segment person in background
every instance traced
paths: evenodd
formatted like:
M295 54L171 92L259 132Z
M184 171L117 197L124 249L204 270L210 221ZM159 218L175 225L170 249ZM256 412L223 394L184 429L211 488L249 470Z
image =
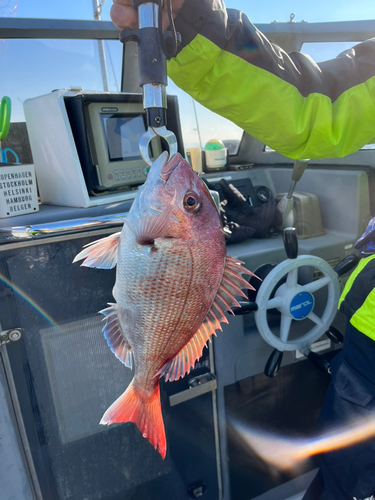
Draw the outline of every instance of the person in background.
M375 371L374 367L375 349L375 218L371 219L365 232L355 244L361 258L360 262L349 278L339 300L339 309L348 319L342 350L333 360L331 364L332 378L317 425L317 433L323 433L342 426L349 427L363 420L375 419ZM320 469L302 500L354 500L375 500L375 439L367 439L361 443L337 451L324 454L320 457Z
M204 106L235 123L251 135L287 157L295 159L342 157L355 152L366 144L375 142L375 39L367 40L340 54L337 58L317 64L308 56L298 52L287 53L267 40L241 11L226 8L222 0L172 0L175 26L182 39L175 56L168 61L168 74L177 85ZM332 379L318 424L319 430L346 425L375 413L375 218L370 221L366 231L356 244L362 259L348 281L339 302L340 311L346 315L348 322L342 352L332 361ZM372 500L375 493L375 439L322 456L320 469L305 495L303 500ZM113 0L111 11L112 22L120 28L137 28L137 16L132 0ZM163 12L163 29L167 28L168 16Z

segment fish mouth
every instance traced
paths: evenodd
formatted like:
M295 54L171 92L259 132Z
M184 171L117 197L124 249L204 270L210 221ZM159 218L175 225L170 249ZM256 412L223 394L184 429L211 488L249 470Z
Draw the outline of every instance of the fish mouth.
M166 163L162 169L159 174L160 178L165 181L165 182L169 180L170 177L173 172L178 166L180 163L182 159L181 155L178 153L171 158L169 162Z

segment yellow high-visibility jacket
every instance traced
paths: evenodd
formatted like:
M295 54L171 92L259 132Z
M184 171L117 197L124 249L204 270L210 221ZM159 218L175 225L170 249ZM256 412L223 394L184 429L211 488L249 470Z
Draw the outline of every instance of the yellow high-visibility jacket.
M221 0L186 0L176 20L176 29L183 37L176 56L168 61L168 74L176 84L204 106L235 123L251 135L286 156L292 158L319 158L342 157L354 152L366 144L375 142L375 38L361 43L339 55L336 59L317 64L308 56L297 52L287 53L267 40L255 27L243 13L232 9L226 10Z
M339 305L339 310L345 314L350 324L360 332L375 341L375 254L361 259L357 267L352 273L347 282L340 298Z

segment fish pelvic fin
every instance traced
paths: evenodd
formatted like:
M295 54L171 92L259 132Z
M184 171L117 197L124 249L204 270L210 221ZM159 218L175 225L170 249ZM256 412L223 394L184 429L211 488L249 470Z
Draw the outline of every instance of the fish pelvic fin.
M166 453L166 439L163 419L161 410L160 393L159 383L151 394L147 394L135 385L133 380L124 393L110 406L101 419L100 424L105 425L109 425L114 423L129 422L135 423L142 434L160 454L164 460Z
M240 274L246 274L257 277L256 275L242 266L243 262L227 255L224 270L223 277L215 298L201 326L190 340L175 357L168 361L159 371L156 375L160 377L165 375L165 381L174 381L182 377L194 367L196 361L201 357L203 349L216 330L222 330L220 323L229 323L224 312L229 312L233 314L231 307L241 307L234 295L240 295L247 298L240 288L250 289L254 289Z
M167 207L163 209L160 213L156 215L152 214L141 217L133 221L129 221L125 219L125 223L134 235L137 243L140 245L152 245L155 239L162 237L167 233L172 215L176 197L176 192Z
M109 307L98 312L104 316L105 324L102 330L108 345L117 358L128 367L132 370L132 355L131 348L123 334L122 330L118 322L118 318L117 303L108 303Z
M85 245L83 250L74 258L73 263L84 259L81 266L106 269L111 269L117 265L117 253L121 232L117 232L105 238L100 239Z

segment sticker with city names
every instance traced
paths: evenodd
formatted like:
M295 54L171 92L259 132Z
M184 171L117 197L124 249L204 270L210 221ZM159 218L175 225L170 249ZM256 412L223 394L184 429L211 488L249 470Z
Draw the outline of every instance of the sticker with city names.
M8 165L2 166L0 162L0 218L4 218L32 213L39 211L36 181L34 165L30 164L24 164Z

